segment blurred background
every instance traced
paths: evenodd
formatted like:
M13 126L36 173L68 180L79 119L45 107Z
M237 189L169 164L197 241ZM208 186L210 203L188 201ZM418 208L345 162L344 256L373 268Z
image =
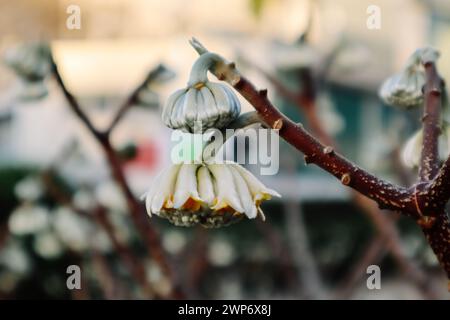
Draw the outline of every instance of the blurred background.
M407 185L414 181L415 172L402 164L400 153L404 142L420 125L420 110L404 112L384 105L376 94L383 80L399 69L416 48L430 44L441 50L440 73L448 80L450 72L450 2L443 0L340 0L229 0L225 1L81 0L0 0L0 52L3 58L0 67L0 298L85 299L171 298L244 299L248 298L307 299L448 299L447 281L421 232L413 222L384 211L341 186L340 182L313 166L306 166L302 155L281 140L280 149L280 171L276 176L262 176L261 180L281 194L282 198L263 203L267 222L247 220L223 229L179 228L158 217L133 219L126 191L116 175L111 175L112 164L119 163L128 188L137 199L150 186L153 178L169 161L170 130L164 127L160 119L162 105L170 93L186 84L190 68L197 55L187 42L194 35L208 48L236 62L238 69L258 87L267 88L270 99L285 113L364 168L400 185ZM49 43L63 81L98 130L105 130L129 95L140 86L111 135L113 160L71 109L52 75L29 80L18 77L12 62L28 59L23 46ZM81 266L82 290L68 290L66 267L73 264ZM381 266L382 290L368 290L366 267L373 264ZM81 28L71 30L66 27L69 5L80 6ZM366 26L369 5L380 7L381 29L371 30ZM29 69L45 69L46 50L43 45L42 58L29 62ZM242 99L243 112L252 108Z

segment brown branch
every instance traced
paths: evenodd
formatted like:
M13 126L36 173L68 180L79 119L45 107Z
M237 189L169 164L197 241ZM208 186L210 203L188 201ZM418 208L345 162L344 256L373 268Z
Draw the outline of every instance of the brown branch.
M427 297L432 298L437 298L438 296L432 285L428 280L425 273L419 268L417 264L409 259L401 243L400 236L396 228L394 223L396 219L393 216L382 214L372 202L368 202L361 194L355 194L356 201L361 207L365 208L365 212L368 213L380 235L397 264L406 276L408 276Z
M150 285L147 279L146 272L144 266L136 257L127 246L122 243L116 236L114 228L107 216L105 208L99 206L95 211L95 218L103 228L111 241L113 246L124 264L129 270L131 274L135 280L138 287L142 287L143 292L145 296L150 298L158 295L156 294L153 289Z
M277 261L283 275L284 279L288 286L292 286L296 284L294 282L295 276L294 270L290 267L293 265L293 257L288 254L288 248L285 244L282 235L273 227L269 224L265 223L260 220L256 221L256 226L259 231L264 237L269 247L271 252L274 256Z
M173 285L173 275L170 267L167 261L156 230L151 226L144 208L133 194L126 180L125 175L122 169L122 165L113 148L109 139L109 134L103 133L98 131L84 112L75 97L67 89L61 77L56 64L52 58L52 71L71 109L78 117L82 123L86 126L103 149L111 170L113 178L119 186L126 199L127 206L133 222L135 226L142 238L146 243L147 248L150 252L151 257L154 259L166 276L170 279ZM178 288L173 289L177 291L171 293L181 297L181 293L177 292Z
M297 201L289 199L285 206L286 223L287 236L289 240L290 249L296 268L297 266L298 279L302 287L300 292L302 293L302 298L311 299L323 299L327 298L323 282L314 256L311 251L307 232L304 220L304 215L301 204Z
M254 68L260 72L273 85L277 92L278 92L289 100L295 105L300 107L305 114L308 124L313 132L317 135L318 139L324 144L328 146L334 146L333 141L323 128L318 118L314 106L314 96L294 92L286 87L281 81L271 74L260 67L255 65L250 62L245 62L249 64Z
M437 72L434 62L428 62L424 64L426 77L426 84L424 89L425 103L423 118L423 137L421 158L419 170L419 175L420 181L429 181L435 177L439 169L438 142L438 138L441 133L440 124L440 115L442 98L441 93L442 82L440 77Z
M414 211L414 207L409 198L409 194L406 189L380 179L362 169L318 141L300 126L291 121L273 106L264 92L260 92L245 78L239 75L239 81L232 83L234 88L257 110L264 122L272 128L280 127L279 135L289 143L305 154L305 159L306 163L314 163L337 178L345 185L354 189L377 202L380 207L405 212Z

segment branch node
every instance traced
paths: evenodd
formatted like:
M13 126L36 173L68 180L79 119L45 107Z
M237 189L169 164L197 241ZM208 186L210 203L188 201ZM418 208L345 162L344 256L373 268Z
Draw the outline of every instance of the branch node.
M312 159L313 161L312 157L308 156L309 155L304 155L305 166L306 165L310 165L308 164L312 163Z
M439 96L441 93L441 89L439 88L432 88L430 91L430 93L434 95L435 96Z
M341 178L341 180L342 184L347 185L349 185L351 181L351 177L349 173L344 173Z
M323 148L323 153L329 155L330 155L334 154L334 151L333 147L329 146L327 146Z
M280 117L280 119L278 119L273 123L272 128L275 130L281 130L283 126L283 121Z
M436 221L436 217L428 216L424 216L417 220L417 222L421 228L428 229L429 229L433 227Z
M266 89L263 89L259 90L259 95L265 98L267 97L267 94L268 90Z

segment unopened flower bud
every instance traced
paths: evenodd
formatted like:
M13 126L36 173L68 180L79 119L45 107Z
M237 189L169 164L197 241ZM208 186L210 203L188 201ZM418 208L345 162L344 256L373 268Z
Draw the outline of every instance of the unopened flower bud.
M209 81L207 77L207 72L212 63L214 63L216 55L211 53L207 53L200 56L193 66L187 88L181 89L172 94L168 99L163 111L162 118L164 123L169 127L173 129L178 129L192 133L202 133L211 128L221 129L239 116L240 112L240 104L239 100L233 91L226 85Z
M425 73L423 64L430 62L435 62L439 56L439 53L434 49L430 47L426 47L417 50L411 55L402 71L388 78L382 85L379 91L379 95L384 102L390 105L406 109L414 108L423 104L424 98L422 89L425 84Z

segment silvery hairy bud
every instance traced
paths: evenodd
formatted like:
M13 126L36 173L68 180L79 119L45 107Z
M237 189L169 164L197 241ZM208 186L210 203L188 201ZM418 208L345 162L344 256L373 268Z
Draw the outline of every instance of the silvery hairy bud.
M226 85L209 81L207 77L208 70L215 61L217 55L210 53L205 53L199 57L192 67L189 81L186 88L178 90L169 97L164 107L162 117L164 124L173 129L178 129L192 133L203 133L207 130L213 128L221 129L237 118L240 113L240 103L234 92Z
M416 50L408 60L406 65L401 72L394 75L385 80L379 91L379 95L384 102L390 105L406 109L414 108L423 104L424 98L422 89L425 84L425 71L423 65L428 62L435 62L439 56L439 52L430 47L427 47Z

